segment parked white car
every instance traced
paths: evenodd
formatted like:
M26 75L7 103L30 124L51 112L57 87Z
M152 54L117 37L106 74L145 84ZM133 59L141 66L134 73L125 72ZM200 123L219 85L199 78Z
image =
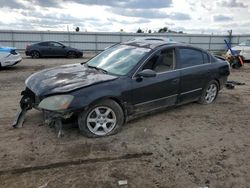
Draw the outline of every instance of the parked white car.
M20 54L17 51L16 53L16 48L12 47L0 47L0 67L5 67L12 66L20 62L21 62L22 58Z
M250 38L245 41L240 43L239 45L232 47L232 50L236 52L238 54L242 55L245 60L250 60ZM230 50L227 51L227 56L230 56L231 54Z

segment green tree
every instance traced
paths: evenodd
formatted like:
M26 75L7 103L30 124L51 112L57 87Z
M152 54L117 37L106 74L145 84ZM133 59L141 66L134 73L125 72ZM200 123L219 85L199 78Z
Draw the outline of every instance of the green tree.
M139 27L136 33L144 33Z
M80 30L79 26L78 28L77 26L75 29L76 32L79 32Z

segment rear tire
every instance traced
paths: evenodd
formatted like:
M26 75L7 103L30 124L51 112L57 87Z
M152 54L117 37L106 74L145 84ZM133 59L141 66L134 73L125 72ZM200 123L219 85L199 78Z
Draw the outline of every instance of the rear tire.
M85 110L78 115L78 124L81 134L88 137L94 138L112 135L117 133L121 128L124 122L124 114L122 109L119 104L114 101L109 99L105 99L105 100L100 101L92 105L86 110Z
M208 82L207 86L203 89L202 95L198 102L201 104L211 104L217 97L219 90L219 85L217 81L213 80L209 82Z
M40 58L41 55L40 54L38 51L35 50L30 52L32 58Z

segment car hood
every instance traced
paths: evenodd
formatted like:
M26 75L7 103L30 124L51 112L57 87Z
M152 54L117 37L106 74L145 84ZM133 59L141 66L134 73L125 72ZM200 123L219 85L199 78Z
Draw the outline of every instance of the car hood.
M77 64L71 65L66 65L48 69L43 70L39 72L32 74L25 82L27 87L34 92L37 96L41 96L46 95L57 93L64 93L68 92L95 84L108 81L113 80L117 78L117 76L106 74L101 71L97 70L93 68L88 68L87 65Z

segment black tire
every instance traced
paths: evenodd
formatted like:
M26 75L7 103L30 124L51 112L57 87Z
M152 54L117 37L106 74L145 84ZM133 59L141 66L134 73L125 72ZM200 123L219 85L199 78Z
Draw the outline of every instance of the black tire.
M30 52L31 57L34 58L40 58L41 56L39 52L35 50L34 50Z
M105 99L105 100L100 101L92 105L86 110L85 110L78 115L78 124L81 134L88 137L93 138L101 137L106 136L112 135L117 133L121 129L123 124L124 124L124 115L123 111L121 107L118 103L114 101L109 99ZM91 127L90 123L87 122L87 118L91 116L94 112L92 111L99 107L101 109L102 107L106 107L111 109L115 116L116 122L113 126L114 126L109 132L103 135L96 134L91 131L89 127L90 125ZM100 129L102 129L102 127L97 128ZM98 123L93 123L96 124ZM105 127L107 124L106 122L106 124Z
M70 58L76 58L77 56L75 52L74 51L70 51L67 53L67 57Z
M214 102L217 97L219 90L219 85L217 81L215 80L211 80L206 86L203 90L202 94L198 102L198 103L207 105L208 104L212 104L210 103ZM208 91L207 91L212 85L216 87L216 92L214 98L213 97L212 101L208 101L206 98Z

